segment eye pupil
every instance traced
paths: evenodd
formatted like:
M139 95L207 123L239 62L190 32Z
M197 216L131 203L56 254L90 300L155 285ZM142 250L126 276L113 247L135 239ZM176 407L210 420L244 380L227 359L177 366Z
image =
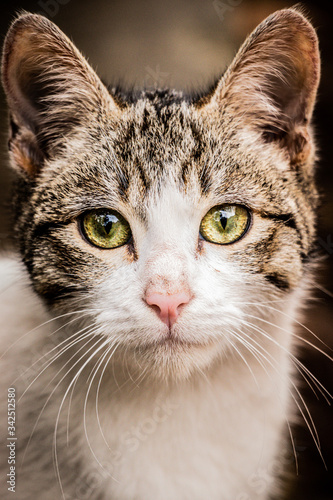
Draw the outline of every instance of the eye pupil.
M104 225L104 229L107 235L108 234L109 234L112 228L113 223L110 217L106 215L105 218Z
M228 222L228 218L225 213L225 212L222 211L220 215L220 222L224 230L225 230Z

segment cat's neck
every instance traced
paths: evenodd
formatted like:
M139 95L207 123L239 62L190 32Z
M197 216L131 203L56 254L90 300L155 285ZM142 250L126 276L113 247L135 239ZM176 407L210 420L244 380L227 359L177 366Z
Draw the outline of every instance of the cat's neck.
M277 431L285 424L288 387L282 376L271 366L255 360L250 352L249 355L219 360L204 373L196 373L187 380L172 383L147 377L134 378L134 373L129 372L117 361L104 372L102 381L97 375L85 408L82 402L82 395L87 393L87 384L81 379L73 416L73 422L79 422L85 412L85 420L91 444L105 470L98 469L105 481L109 482L116 499L121 497L121 491L117 492L118 484L128 484L128 470L133 471L133 483L143 498L147 496L145 483L154 491L157 483L151 479L155 475L160 478L158 488L165 483L165 489L172 499L176 497L177 491L173 492L169 477L184 484L192 498L205 498L207 483L213 486L209 498L220 499L220 488L219 471L223 470L230 481L224 479L224 487L231 499L233 488L232 479L235 475L234 464L238 466L237 479L241 492L253 473L253 465L243 458L251 455L258 457L258 464L268 464L266 474L268 478L272 465L269 460L281 437ZM193 456L203 458L197 472L193 474ZM278 363L288 363L288 354L280 349ZM129 492L128 498L134 498L135 490ZM251 357L251 372L248 366Z

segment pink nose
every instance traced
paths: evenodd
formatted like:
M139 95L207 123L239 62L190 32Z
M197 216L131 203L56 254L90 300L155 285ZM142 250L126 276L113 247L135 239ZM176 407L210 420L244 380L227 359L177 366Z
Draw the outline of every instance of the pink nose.
M145 298L146 303L152 307L156 312L162 321L170 328L176 321L180 313L180 306L188 303L191 298L188 292L184 291L170 295L167 295L155 292L147 292Z

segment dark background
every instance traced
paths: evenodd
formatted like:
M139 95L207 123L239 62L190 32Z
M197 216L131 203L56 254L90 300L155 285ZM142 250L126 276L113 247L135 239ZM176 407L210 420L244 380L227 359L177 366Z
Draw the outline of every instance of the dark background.
M192 0L93 0L38 0L23 2L13 2L1 8L0 25L1 43L8 27L16 12L23 10L42 13L59 25L74 41L103 79L109 83L123 82L129 86L170 86L188 90L201 88L210 83L214 77L222 73L246 35L264 18L277 9L292 6L294 2L283 1L227 0L216 1ZM333 270L333 176L331 166L332 146L333 95L332 18L328 12L329 3L311 2L301 2L304 10L318 31L322 56L322 77L314 120L319 150L319 157L317 178L322 195L322 202L319 214L317 246L324 258L314 290L314 299L307 307L304 317L304 325L315 333L328 347L321 345L305 328L299 327L298 334L324 349L328 354L332 354L333 290L332 282ZM328 469L328 473L308 431L301 423L293 428L295 438L299 469L297 476L294 463L290 462L289 471L292 480L286 498L290 500L333 500L333 412L322 396L316 397L311 390L304 387L303 394L312 414L321 442L321 450ZM10 248L10 185L12 177L6 154L7 132L7 110L2 91L0 97L0 249ZM327 389L333 393L333 363L309 345L302 353L302 360Z

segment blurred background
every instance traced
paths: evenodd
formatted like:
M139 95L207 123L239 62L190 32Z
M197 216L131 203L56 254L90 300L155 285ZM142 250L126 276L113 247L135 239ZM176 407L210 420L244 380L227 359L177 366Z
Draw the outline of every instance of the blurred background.
M17 12L24 10L43 14L58 24L65 33L70 36L106 83L121 83L129 87L162 87L169 86L188 90L204 88L223 72L247 34L253 30L259 22L275 10L292 6L295 2L272 0L95 0L36 0L18 2L12 1L1 7L0 34L2 42L7 28ZM319 215L317 246L324 258L322 266L318 273L318 282L314 299L307 307L304 318L304 327L299 327L298 333L332 355L333 295L333 174L331 166L332 147L333 95L332 18L328 10L330 3L305 1L299 4L317 29L322 53L322 77L314 120L320 157L317 175L322 201ZM293 460L289 463L290 483L284 500L333 500L333 411L322 396L317 396L304 384L302 392L312 414L321 442L321 453L326 464L326 468L309 432L301 422L293 427L298 461L298 475ZM0 249L11 248L10 206L12 174L8 166L6 151L7 145L7 110L2 90L0 96ZM333 393L333 363L317 350L308 346L302 352L302 361L329 391ZM309 330L313 331L327 347L315 339Z

